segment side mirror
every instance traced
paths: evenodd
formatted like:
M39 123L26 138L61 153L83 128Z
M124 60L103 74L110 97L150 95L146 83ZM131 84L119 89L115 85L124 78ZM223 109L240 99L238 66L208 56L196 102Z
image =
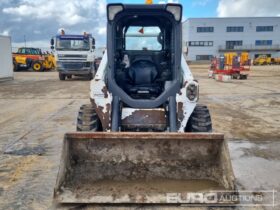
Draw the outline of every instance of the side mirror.
M51 46L55 45L54 44L54 39L52 38L50 42Z
M96 39L92 38L92 48L95 49L95 40Z

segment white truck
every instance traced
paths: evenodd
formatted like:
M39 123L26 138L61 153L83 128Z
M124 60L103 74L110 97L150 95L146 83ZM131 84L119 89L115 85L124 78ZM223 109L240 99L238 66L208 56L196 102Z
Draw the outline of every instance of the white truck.
M84 76L92 79L95 73L95 67L94 63L95 59L94 53L95 45L95 40L91 34L84 33L83 35L66 35L63 30L63 33L57 35L51 39L51 48L55 56L56 62L56 68L59 73L59 79L64 80L73 76Z

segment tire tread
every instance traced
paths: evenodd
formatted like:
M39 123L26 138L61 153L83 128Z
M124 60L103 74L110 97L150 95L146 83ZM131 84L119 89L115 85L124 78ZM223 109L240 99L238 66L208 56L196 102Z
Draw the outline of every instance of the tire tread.
M206 105L197 104L193 112L190 117L185 130L187 132L212 132L212 125L210 113Z
M94 109L91 104L86 104L88 105L82 105L78 113L77 120L77 131L91 131L93 132L98 131L101 129L101 125L100 120L99 120L95 110Z

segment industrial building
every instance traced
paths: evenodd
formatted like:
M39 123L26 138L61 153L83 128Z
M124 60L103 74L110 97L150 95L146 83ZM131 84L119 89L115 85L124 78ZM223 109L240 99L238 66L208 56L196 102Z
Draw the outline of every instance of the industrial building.
M0 81L4 81L13 79L13 70L12 53L11 42L11 38L10 36L6 36L0 35L0 74Z
M188 61L194 61L209 60L214 56L218 56L226 52L240 52L245 51L249 52L251 59L258 57L260 55L266 55L272 57L280 57L280 17L231 17L229 18L190 18L183 22L183 47L186 53Z

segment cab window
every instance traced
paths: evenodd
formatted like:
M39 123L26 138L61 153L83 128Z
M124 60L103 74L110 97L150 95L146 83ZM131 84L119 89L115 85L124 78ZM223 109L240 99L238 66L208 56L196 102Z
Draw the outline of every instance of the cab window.
M162 45L159 41L161 35L160 31L161 32L160 28L155 26L147 27L134 26L130 26L127 30L125 36L125 49L128 50L145 50L158 51L162 50Z

